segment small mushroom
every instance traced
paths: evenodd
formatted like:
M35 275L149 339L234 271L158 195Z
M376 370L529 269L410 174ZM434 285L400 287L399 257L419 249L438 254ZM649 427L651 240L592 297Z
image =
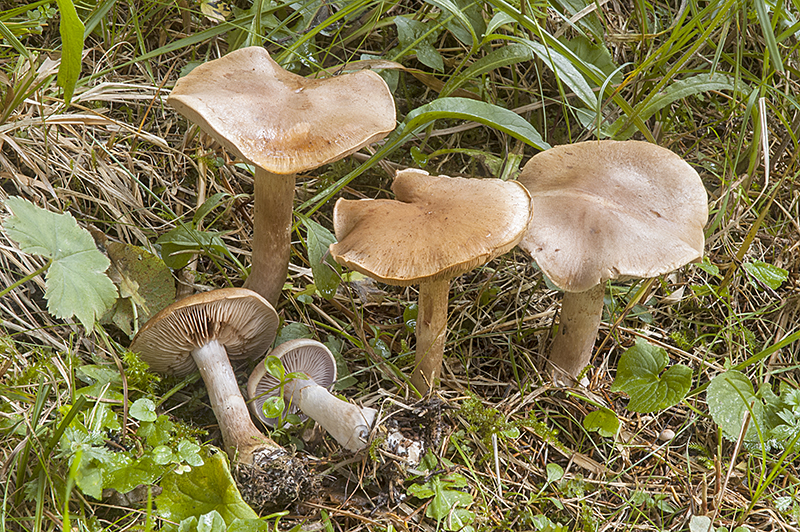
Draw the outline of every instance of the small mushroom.
M556 147L537 154L524 166L518 179L531 193L535 214L520 244L532 257L551 281L565 291L562 304L560 324L549 355L555 376L573 381L589 363L603 310L604 282L611 279L646 278L658 276L702 257L704 244L703 228L708 218L707 193L696 171L680 157L667 149L642 141L590 141Z
M257 357L267 351L275 338L278 322L277 313L267 301L255 292L240 288L224 288L190 296L167 307L149 320L133 339L130 349L138 353L154 372L182 377L198 369L207 388L210 401L221 431L225 450L232 460L238 456L238 462L252 464L256 453L276 455L284 452L282 448L260 432L253 423L229 360Z
M314 420L327 431L346 449L356 452L366 447L366 441L378 411L371 408L361 408L335 397L328 391L336 379L336 363L332 354L324 344L311 339L296 339L285 342L274 349L270 354L280 359L287 373L302 373L307 379L296 378L284 383L283 393L289 413L301 412ZM262 407L267 398L277 395L280 391L280 381L266 371L265 363L259 363L248 380L248 394L251 400L250 405L255 416L267 425L273 426L278 422L277 418L267 418L264 414Z
M324 79L307 79L282 69L262 47L247 47L199 66L177 82L168 100L171 105L236 156L255 164L252 266L245 286L259 293L275 306L285 281L289 262L295 175L338 160L383 137L396 127L393 98L386 84L378 74L366 70Z
M416 338L416 356L412 384L422 393L435 386L441 371L447 324L447 314L450 280L508 251L518 243L531 217L531 202L528 192L517 183L493 179L474 179L430 175L425 171L409 169L398 172L392 185L397 200L338 200L334 209L334 231L339 242L330 245L330 253L337 262L390 285L420 284Z

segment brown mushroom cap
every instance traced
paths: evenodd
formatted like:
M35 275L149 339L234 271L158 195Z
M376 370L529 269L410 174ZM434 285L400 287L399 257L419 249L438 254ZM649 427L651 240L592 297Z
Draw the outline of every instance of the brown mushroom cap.
M324 344L311 339L295 339L283 343L276 347L269 355L279 357L287 373L302 373L309 377L309 381L314 383L326 389L330 389L336 379L337 371L335 359L333 355ZM250 405L251 410L258 419L270 426L276 426L278 418L265 418L262 406L266 398L278 395L280 382L273 376L267 372L264 363L260 362L256 367L248 380L247 391L251 400ZM288 413L299 413L299 407L295 404L291 404Z
M396 126L394 102L388 87L378 74L367 70L324 79L308 79L285 70L276 63L263 47L249 47L234 51L218 59L201 65L177 82L168 100L173 107L212 136L232 153L272 173L291 174L312 169L336 160L382 138Z
M680 157L669 150L650 143L637 141L590 141L559 146L537 154L525 165L518 179L529 191L533 199L535 214L520 244L535 260L549 278L562 289L581 293L606 280L627 277L647 278L663 274L702 257L704 242L703 228L708 218L707 193L696 171Z
M240 288L223 288L190 296L168 306L148 321L135 337L130 347L132 351L138 352L143 360L147 362L154 372L182 377L197 369L192 356L192 351L215 339L225 347L230 359L239 359L260 356L268 350L275 338L278 324L278 317L273 307L262 297L251 290Z
M337 200L334 211L334 231L339 242L330 245L331 256L339 263L391 285L405 285L454 277L481 265L513 248L517 243L531 215L529 194L518 183L492 179L479 179L429 175L425 171L409 169L398 172L392 186L397 200Z

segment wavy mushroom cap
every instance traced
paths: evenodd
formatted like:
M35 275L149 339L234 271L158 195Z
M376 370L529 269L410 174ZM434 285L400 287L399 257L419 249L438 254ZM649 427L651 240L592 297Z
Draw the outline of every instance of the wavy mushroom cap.
M177 82L168 100L172 106L234 154L272 173L291 174L312 169L344 157L382 138L396 127L394 101L387 85L377 73L367 70L323 79L308 79L285 70L276 63L262 47L249 47L238 50L199 66Z
M269 355L278 357L287 373L295 372L305 374L310 382L329 390L336 380L337 372L335 358L325 345L311 339L295 339L283 343L276 347ZM280 381L266 371L265 365L262 360L256 367L248 380L247 390L250 400L250 409L257 418L269 426L277 425L278 418L267 418L264 414L262 406L267 398L278 395ZM293 403L286 412L291 414L299 413L299 408ZM301 414L301 418L306 417Z
M253 291L241 288L224 288L189 296L165 308L148 321L132 340L130 350L137 352L154 372L182 377L197 369L191 352L215 339L224 346L231 360L256 357L266 352L274 341L279 321L277 313L268 301Z
M559 146L537 154L525 165L518 179L532 195L535 214L520 244L535 260L548 277L559 287L567 291L582 292L606 280L627 277L648 278L663 274L702 257L704 244L703 228L708 218L707 193L697 172L680 157L667 149L642 141L590 141Z
M531 217L531 201L528 192L516 182L490 178L486 179L434 176L420 170L409 169L398 172L392 186L397 200L338 200L334 209L334 229L338 242L330 245L330 254L339 263L390 285L406 285L458 276L508 251L518 243Z

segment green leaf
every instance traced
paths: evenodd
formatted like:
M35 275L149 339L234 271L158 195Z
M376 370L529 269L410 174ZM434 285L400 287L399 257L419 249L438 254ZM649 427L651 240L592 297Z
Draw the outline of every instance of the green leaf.
M197 444L189 440L183 439L178 443L177 454L178 458L182 461L193 467L198 467L203 465L204 461L201 455L201 447Z
M752 384L744 374L736 370L730 370L718 375L711 380L706 391L709 413L728 439L736 441L739 437L746 414L750 409L751 419L743 439L748 442L759 442L758 431L766 438L766 433L774 427L768 408L764 403L754 392Z
M398 34L398 40L403 48L415 50L418 60L425 65L435 70L440 72L444 70L444 65L442 57L433 45L433 43L438 33L434 26L409 18L402 16L397 16L393 20L397 28Z
M165 475L161 483L162 492L156 499L156 506L161 517L176 522L193 516L198 517L216 510L228 525L235 519L254 519L258 516L242 499L230 472L225 454L218 452L210 456L204 458L205 462L203 466L193 468L188 472L181 474L170 472Z
M156 313L174 301L176 292L174 278L170 270L160 258L141 247L117 242L107 242L105 246L111 265L107 274L118 287L119 297L109 313L103 316L103 323L111 322L118 326L122 331L131 336Z
M230 253L221 238L220 233L213 231L201 231L186 225L182 225L162 235L157 239L156 243L161 245L163 259L167 266L174 269L179 269L187 265L196 253L214 254L220 256L229 257Z
M768 286L776 291L788 278L788 271L782 268L760 261L755 261L742 264L743 269L756 280Z
M408 114L403 122L397 129L395 135L401 137L419 130L437 119L452 118L475 121L502 131L528 144L541 150L549 149L550 145L543 141L537 130L529 123L514 112L498 106L484 102L465 98L448 97L438 99L415 109Z
M440 97L446 97L469 80L480 76L493 70L525 61L532 60L533 54L530 47L521 44L513 43L492 51L479 59L467 68L449 80L444 86L440 92Z
M456 507L467 507L472 503L473 499L471 494L464 492L447 489L448 484L444 482L437 476L431 480L432 487L435 494L434 497L426 509L426 516L440 521L446 517Z
M607 408L603 407L598 410L593 411L586 415L583 421L583 426L589 431L597 431L601 436L610 438L615 436L619 428L619 420L613 411Z
M274 355L270 355L264 358L264 363L266 372L279 381L283 381L285 377L285 369L280 359Z
M329 246L336 242L336 238L329 230L312 220L303 218L303 222L307 230L307 248L315 287L325 299L331 300L335 295L341 279L341 266L332 259L328 252Z
M155 411L156 407L155 403L151 400L146 398L140 398L132 404L129 410L129 415L137 420L142 421L155 422L158 416Z
M279 396L266 397L262 405L262 412L267 419L277 418L281 416L284 412L286 410L284 397Z
M701 74L673 82L660 93L636 106L633 111L633 115L644 121L650 118L653 114L674 102L683 98L710 91L732 91L736 89L735 83L729 76L719 73L712 74ZM623 115L609 127L609 133L619 140L625 140L631 137L637 129L632 125L621 131L620 130L623 126L630 123L632 119L630 115Z
M631 398L627 408L631 411L645 413L668 408L680 402L686 395L691 385L692 375L691 369L686 366L679 364L672 366L661 375L662 370L667 366L669 359L664 349L653 345L641 338L637 338L635 345L624 352L620 358L616 377L611 387L611 391L621 391L627 393Z
M6 220L4 227L9 236L18 242L22 251L47 257L53 261L46 274L46 288L45 297L48 302L48 311L57 318L77 317L87 330L92 330L96 321L112 306L117 297L117 291L112 282L104 273L109 266L109 261L96 247L94 241L88 231L79 227L71 214L57 214L37 207L28 201L17 197L10 197L5 202L13 215Z
M546 480L548 484L558 481L563 477L565 472L563 468L558 464L554 463L548 463L546 466Z
M114 453L114 463L105 466L103 487L113 489L121 493L127 493L140 485L149 485L154 483L163 472L163 468L154 462L152 458L149 454L137 459L130 459L122 453Z
M290 340L302 338L314 338L314 334L309 328L309 327L302 323L289 323L280 330L274 343L275 347Z
M555 50L537 42L525 39L520 39L519 41L530 48L554 73L562 81L591 109L597 108L597 97L594 93L584 77L569 59Z
M57 0L61 18L59 27L62 43L62 53L57 82L64 90L64 99L66 106L70 103L81 69L84 38L84 25L78 15L72 0Z
M461 5L451 0L425 0L443 11L442 12L451 15L456 23L447 23L446 26L462 43L475 47L479 44L477 34L481 33L484 28L482 17L474 15L474 7L472 8L473 16L469 19L467 14L475 3L471 1L467 2L459 2ZM478 32L473 26L473 24L478 25Z

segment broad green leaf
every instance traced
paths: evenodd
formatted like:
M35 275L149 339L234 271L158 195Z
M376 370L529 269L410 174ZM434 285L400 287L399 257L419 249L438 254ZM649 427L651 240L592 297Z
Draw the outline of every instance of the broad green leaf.
M64 90L64 99L66 106L70 103L81 69L85 27L78 15L72 0L56 0L60 13L60 34L62 42L62 53L57 82Z
M583 426L589 431L597 431L601 436L610 438L615 436L619 428L619 421L614 412L604 407L597 410L593 411L586 415L583 421Z
M546 466L546 479L548 484L561 480L563 477L565 472L563 468L558 464L554 463L548 463Z
M450 483L445 483L436 475L431 481L432 487L435 494L428 506L426 510L426 516L440 521L448 516L448 515L454 508L459 507L465 508L472 504L473 499L471 494L464 492L448 489Z
M333 260L328 253L329 246L336 242L336 238L329 230L312 220L303 218L303 222L307 230L307 248L315 287L324 298L330 300L335 296L341 277L341 266Z
M474 8L472 20L466 16L470 6L476 4L472 1L466 2L458 2L462 5L457 5L457 2L452 0L425 0L429 3L441 9L443 13L451 15L452 19L455 23L447 23L446 26L462 43L475 47L479 44L477 35L482 33L485 27L480 16L474 16ZM480 25L477 29L473 27L473 24Z
M602 43L594 43L587 38L582 36L577 36L569 40L562 38L558 39L563 45L571 50L576 55L586 62L591 64L600 70L607 76L612 76L611 83L618 84L622 82L623 77L622 72L618 69L618 65L614 62L610 52Z
M190 226L182 225L162 235L157 239L156 243L161 245L162 257L167 266L173 269L179 269L187 265L196 253L208 253L228 257L229 252L217 231L201 231Z
M161 517L176 522L193 516L198 517L216 510L228 525L235 519L254 519L258 516L242 499L230 472L226 457L221 451L204 458L204 465L192 468L189 472L181 474L170 472L165 475L161 483L162 492L156 499L156 506Z
M397 129L395 134L399 137L403 137L423 128L437 119L452 118L475 121L502 131L528 144L541 150L549 149L550 145L543 140L537 130L529 123L514 112L498 106L484 102L465 98L449 97L438 99L415 109L408 114L403 122Z
M669 359L665 350L652 344L641 338L637 338L635 345L624 352L619 361L616 377L611 387L611 391L623 391L631 397L627 408L631 411L645 413L665 409L678 403L686 396L691 385L692 375L691 369L686 366L678 364L672 366L661 374L668 363Z
M197 521L197 532L225 532L227 527L225 522L221 515L215 510L212 511L199 517Z
M139 398L131 406L129 410L129 415L133 418L139 421L155 422L158 416L155 411L156 407L155 403L151 400L147 398Z
M267 373L279 381L283 380L285 376L285 369L281 361L278 357L272 355L268 355L263 362Z
M741 264L748 274L749 274L756 280L768 286L776 291L788 278L788 271L782 268L760 261L754 261Z
M475 514L471 511L461 508L456 507L448 514L445 520L445 529L449 531L457 531L466 532L465 529L469 524L474 522L475 518Z
M513 24L517 21L508 14L499 10L492 17L492 18L488 24L483 37L484 42L495 37L493 35L497 29L505 25Z
M105 246L111 265L107 274L118 287L119 297L109 313L103 316L103 322L112 322L131 337L152 316L175 300L175 282L171 271L159 257L140 247L117 242L107 242Z
M469 80L475 78L493 70L525 61L531 60L533 56L532 50L527 46L521 44L513 43L497 49L480 58L467 68L449 80L444 86L440 92L440 97L446 97Z
M411 496L421 499L426 499L434 496L435 494L430 482L427 482L423 484L414 484L410 485L407 489L407 493Z
M46 288L45 297L48 302L48 312L59 318L77 317L87 330L92 330L97 319L107 311L117 298L117 291L110 279L104 273L109 266L109 261L96 247L91 235L79 226L70 214L57 214L37 207L28 201L17 197L9 197L5 203L14 215L6 220L4 227L9 236L18 242L22 251L51 258L52 262L46 274Z
M275 347L290 340L302 338L314 338L314 334L305 324L299 323L289 323L280 330L274 343Z
M286 409L284 398L279 396L265 397L265 399L262 405L262 412L267 419L278 418L283 414Z
M739 437L746 414L750 409L751 419L743 441L749 442L759 442L758 431L766 438L767 432L774 427L764 403L754 392L752 384L744 374L736 370L730 370L714 377L710 382L706 392L709 411L713 419L722 430L724 435L732 441L736 441Z
M151 455L147 454L140 458L136 459L130 459L123 453L114 453L114 462L110 464L106 464L104 470L104 477L103 488L110 488L124 494L129 492L140 485L149 485L154 483L163 472L163 468L157 465L153 460Z
M642 103L634 108L633 113L636 117L644 121L660 110L674 102L683 98L710 91L733 91L736 87L734 82L729 76L719 73L712 74L701 74L677 81L668 86L659 94ZM609 133L615 136L616 140L625 140L629 138L635 133L636 129L633 125L621 130L625 126L630 123L631 119L630 115L623 115L609 127Z
M597 105L597 97L594 93L584 77L569 59L554 49L537 42L524 39L518 41L531 48L536 55L541 59L543 63L551 69L557 77L567 85L590 109L594 109Z
M413 49L416 53L418 60L425 65L439 72L443 71L444 67L443 58L436 49L433 44L438 32L433 24L428 24L409 18L402 16L397 16L393 20L397 28L398 37L401 47L408 49Z
M183 439L178 443L177 455L180 460L187 463L189 466L198 467L203 465L204 461L201 455L201 447L197 444L189 440Z

